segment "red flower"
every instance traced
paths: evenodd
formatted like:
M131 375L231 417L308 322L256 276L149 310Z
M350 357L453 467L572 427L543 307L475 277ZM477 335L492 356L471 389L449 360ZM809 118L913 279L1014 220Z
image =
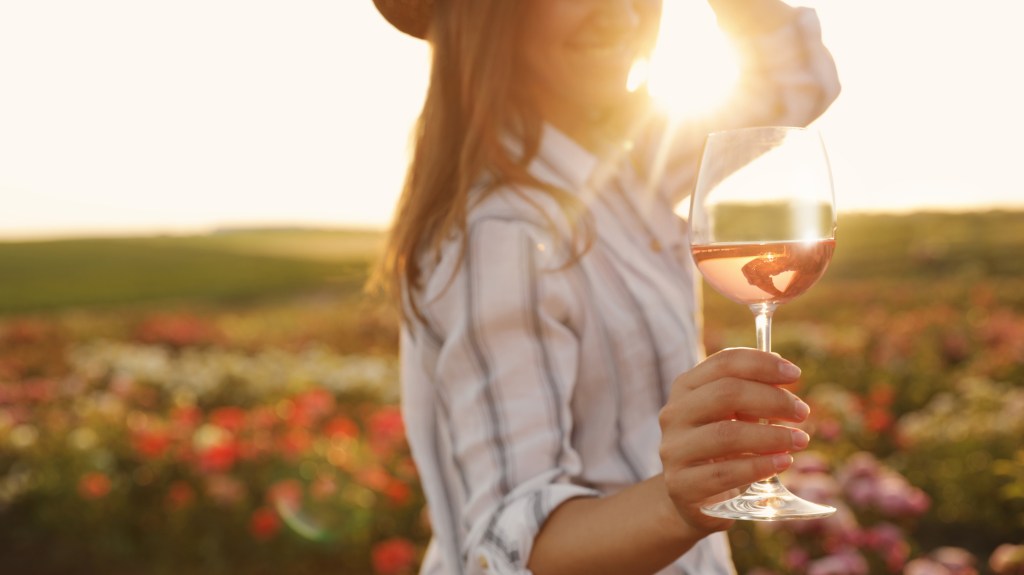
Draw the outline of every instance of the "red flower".
M396 575L407 572L411 569L416 558L416 550L413 544L406 539L398 538L393 538L376 544L372 550L372 560L374 571L379 575Z
M252 428L259 430L267 430L273 428L280 420L280 419L273 406L265 406L254 407L249 413L249 419Z
M198 453L198 464L200 469L205 472L225 472L230 470L234 465L238 457L238 446L233 440L229 440L207 447Z
M290 414L291 418L291 425L310 426L332 411L334 407L334 398L329 391L321 388L315 388L294 397L293 402L294 408Z
M354 439L358 437L359 433L359 428L356 423L349 418L344 416L336 416L327 422L324 428L324 434L331 439L339 438L344 439Z
M137 453L141 456L148 459L155 459L163 456L166 452L171 442L171 438L163 431L149 430L141 430L135 433L133 440L133 445Z
M383 491L386 497L395 505L400 506L409 502L412 493L410 488L404 483L392 477L385 487Z
M887 429L893 424L893 418L889 411L882 407L870 407L864 412L865 423L866 427L873 432L878 433Z
M247 417L246 411L241 408L229 406L215 409L210 413L209 420L211 423L229 431L237 432L245 426Z
M364 486L376 492L381 492L387 488L392 480L391 476L382 468L377 466L371 466L358 471L356 477L357 481Z
M9 324L4 332L0 332L0 340L7 344L36 344L44 341L48 338L52 338L56 334L56 330L50 325L42 321L27 319L17 320Z
M54 398L56 385L53 380L45 378L34 378L24 381L20 384L22 396L22 400L31 403L45 403L50 401Z
M184 407L177 407L172 410L170 414L171 421L175 423L175 427L183 427L192 428L198 425L202 418L202 413L196 406L186 406Z
M79 494L83 499L90 500L97 500L102 498L109 494L112 484L110 478L105 474L101 472L91 472L82 476L78 483L78 490Z
M179 480L171 484L168 489L165 500L168 507L172 510L182 510L191 506L194 502L196 498L196 492L189 483Z
M389 406L381 409L371 415L368 423L371 447L376 451L383 452L398 445L404 441L404 425L400 410L396 407Z
M281 521L277 513L272 509L268 507L262 507L255 510L250 517L249 526L250 533L256 540L265 541L271 539L281 530Z
M141 341L146 343L165 344L177 347L215 343L221 339L221 334L215 325L204 319L188 315L181 315L159 314L145 319L136 329L136 337Z
M279 439L279 447L283 454L290 459L294 459L308 451L312 444L312 439L309 433L305 429L299 428L294 428L290 430Z

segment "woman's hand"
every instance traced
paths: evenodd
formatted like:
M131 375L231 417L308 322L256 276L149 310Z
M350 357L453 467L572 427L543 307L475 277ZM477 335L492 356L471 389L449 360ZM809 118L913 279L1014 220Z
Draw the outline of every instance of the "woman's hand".
M715 13L720 27L727 32L740 33L754 33L771 31L788 23L796 15L796 10L781 0L707 0L709 5Z
M806 448L810 437L803 431L779 425L763 425L757 422L762 419L798 422L807 418L809 407L793 394L778 386L797 382L800 372L799 368L776 355L751 349L724 349L675 379L669 399L659 418L662 431L661 456L668 493L682 519L692 528L705 533L727 529L733 521L704 515L700 510L701 505L730 498L737 489L786 469L792 462L791 452Z

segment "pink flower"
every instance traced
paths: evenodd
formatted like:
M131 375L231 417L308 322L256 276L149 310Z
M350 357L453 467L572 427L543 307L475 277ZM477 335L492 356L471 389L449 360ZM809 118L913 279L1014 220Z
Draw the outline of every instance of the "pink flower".
M801 572L805 570L810 560L810 555L806 550L800 547L790 547L785 553L782 559L783 566L790 572Z
M246 487L241 481L229 475L224 474L210 475L206 481L205 489L208 497L217 504L230 507L239 504L245 498L246 492Z
M318 501L322 501L337 493L338 488L337 481L332 477L325 475L321 475L314 480L310 487L310 493L313 498Z
M840 482L844 484L848 481L859 478L869 478L877 476L881 468L881 464L873 454L862 451L851 455L838 474Z
M903 575L953 575L951 571L941 564L928 558L917 558L907 563L904 568Z
M1003 544L996 548L989 559L989 567L998 575L1024 575L1024 545Z
M898 572L903 568L910 554L910 547L901 528L890 523L883 523L873 527L864 533L864 544L867 548L877 550L884 561L890 572Z
M891 471L875 481L874 505L883 513L890 517L916 516L926 511L930 506L930 499L923 491L913 486L901 475Z
M807 575L867 575L869 570L867 562L861 554L851 550L847 550L816 560L809 565L807 571Z
M278 509L284 507L292 511L298 510L302 505L304 494L304 489L302 483L294 479L285 479L272 485L268 491L267 496L268 503Z
M978 573L975 567L977 560L974 555L962 548L948 546L936 549L931 554L932 558L946 567L954 575L977 575Z

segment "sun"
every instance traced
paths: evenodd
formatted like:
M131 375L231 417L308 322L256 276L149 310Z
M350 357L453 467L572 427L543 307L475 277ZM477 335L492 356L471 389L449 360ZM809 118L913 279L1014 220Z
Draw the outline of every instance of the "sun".
M650 92L659 106L678 119L697 118L708 113L723 102L734 87L739 75L738 58L726 37L716 24L714 14L705 2L664 2L659 38L650 62L645 67Z

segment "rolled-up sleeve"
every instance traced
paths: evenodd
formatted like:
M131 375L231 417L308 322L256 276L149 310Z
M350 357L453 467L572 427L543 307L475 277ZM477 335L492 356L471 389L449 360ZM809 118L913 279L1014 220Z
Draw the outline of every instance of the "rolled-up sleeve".
M840 93L840 85L834 60L822 41L820 23L815 11L809 8L795 8L794 17L788 24L766 33L736 38L736 43L745 67L750 71L742 76L747 79L741 86L733 109L725 111L742 118L742 108L756 109L752 102L762 100L770 107L765 111L767 118L748 118L778 125L805 125L822 114Z
M572 415L569 404L578 370L579 341L570 321L578 306L569 271L557 262L556 246L534 226L521 221L487 219L470 226L468 246L453 275L446 279L445 290L427 305L442 337L434 377L447 413L447 438L451 443L451 455L462 479L461 527L467 532L461 548L466 573L525 574L534 539L550 512L570 498L597 495L596 491L572 482L581 470L580 456L571 445Z

